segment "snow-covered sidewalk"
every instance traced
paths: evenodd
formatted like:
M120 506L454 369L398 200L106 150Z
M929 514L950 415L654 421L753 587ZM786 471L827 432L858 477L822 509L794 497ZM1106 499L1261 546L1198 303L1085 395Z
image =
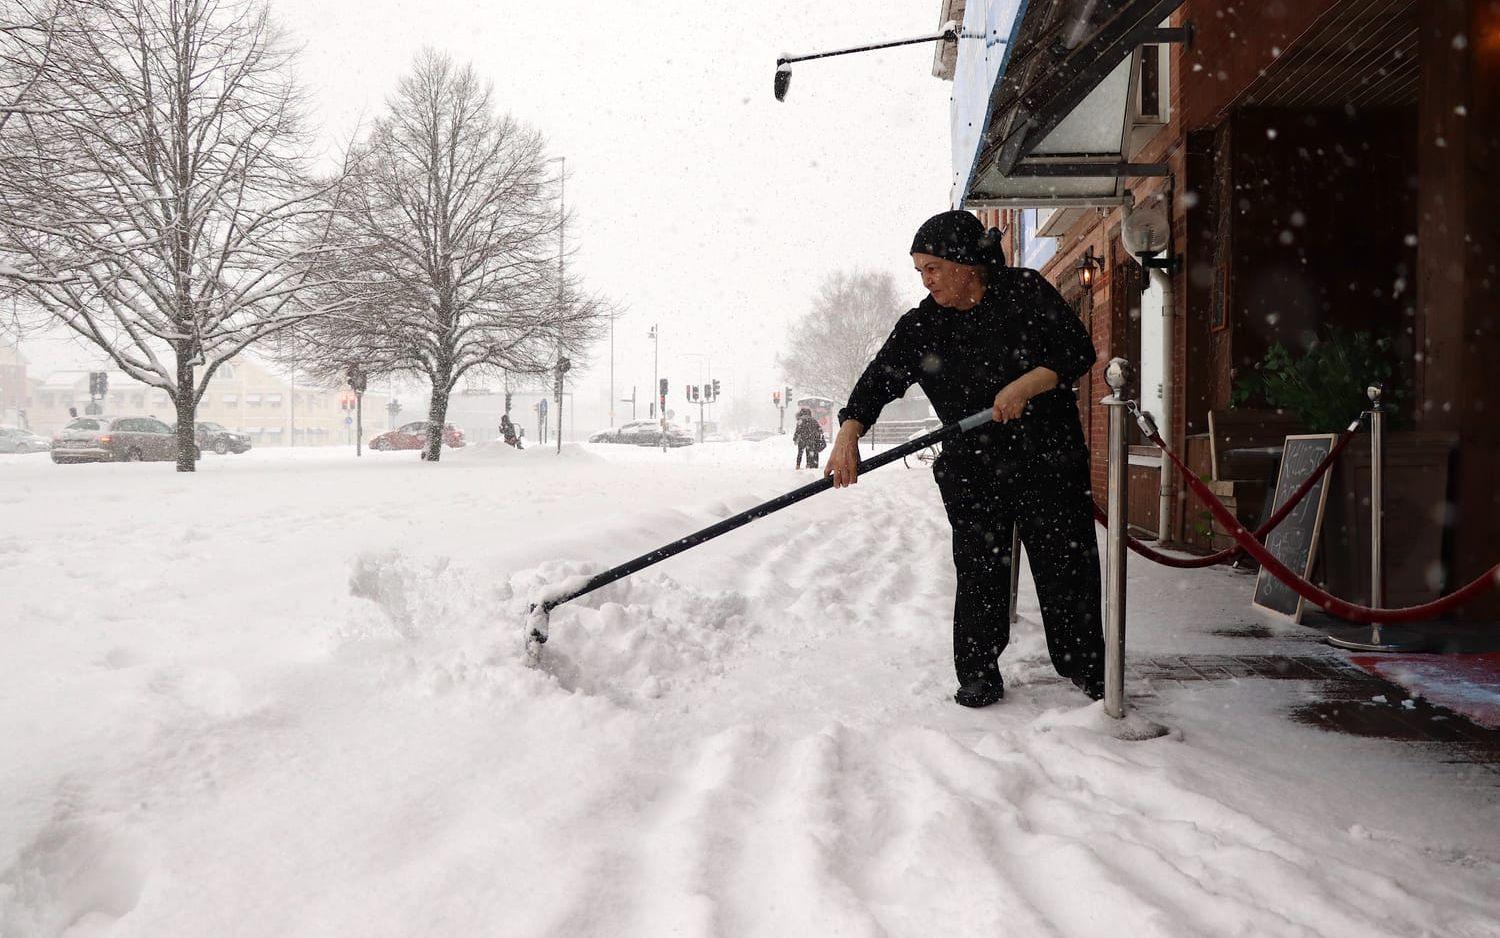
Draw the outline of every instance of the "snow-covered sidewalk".
M1009 698L977 712L953 705L949 632L953 575L944 516L928 471L890 467L556 610L542 670L525 668L520 649L527 598L543 585L619 562L812 478L792 471L790 447L775 440L670 451L570 445L562 454L477 446L424 466L408 453L266 452L207 460L195 479L152 464L57 467L33 457L0 457L0 937L91 935L1181 935L1500 935L1500 799L1492 780L1380 740L1362 740L1295 724L1285 713L1317 695L1316 682L1249 680L1182 686L1137 701L1175 734L1156 742L1120 743L1101 731L1100 709L1050 672L1024 575L1021 626L1002 662ZM1229 571L1172 572L1131 560L1131 655L1273 653L1293 628L1260 622L1247 606L1252 582ZM1271 637L1235 635L1245 622L1265 626Z

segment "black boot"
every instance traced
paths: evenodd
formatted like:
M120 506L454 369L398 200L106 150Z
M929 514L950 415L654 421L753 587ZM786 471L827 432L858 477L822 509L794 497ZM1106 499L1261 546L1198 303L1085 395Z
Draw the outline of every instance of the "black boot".
M1080 675L1072 678L1073 683L1092 700L1101 700L1104 696L1104 681L1102 676L1085 677Z
M1002 678L997 674L994 678L976 680L962 686L954 695L954 700L961 705L973 708L985 707L998 702L1004 697L1004 687Z

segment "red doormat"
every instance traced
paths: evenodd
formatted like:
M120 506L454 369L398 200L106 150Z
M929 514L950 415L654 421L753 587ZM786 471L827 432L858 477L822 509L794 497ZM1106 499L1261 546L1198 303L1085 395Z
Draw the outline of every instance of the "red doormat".
M1493 729L1500 729L1500 652L1477 654L1423 655L1353 655L1350 659L1356 666L1403 688L1414 696L1464 715L1477 724Z

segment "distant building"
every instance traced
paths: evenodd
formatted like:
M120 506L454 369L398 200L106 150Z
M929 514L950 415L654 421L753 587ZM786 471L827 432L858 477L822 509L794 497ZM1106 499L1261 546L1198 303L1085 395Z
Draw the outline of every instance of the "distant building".
M195 413L197 421L218 423L234 431L249 434L255 446L353 444L352 393L345 388L327 389L293 384L252 359L242 358L219 367ZM71 420L69 407L83 414L89 404L89 370L55 371L37 385L29 415L33 431L51 434ZM119 370L108 369L108 393L102 405L105 414L149 414L170 423L175 421L175 407L165 391L140 383ZM364 395L364 427L367 437L387 429L389 395L370 392Z
M25 427L29 395L27 370L28 366L27 360L15 346L0 345L0 425Z

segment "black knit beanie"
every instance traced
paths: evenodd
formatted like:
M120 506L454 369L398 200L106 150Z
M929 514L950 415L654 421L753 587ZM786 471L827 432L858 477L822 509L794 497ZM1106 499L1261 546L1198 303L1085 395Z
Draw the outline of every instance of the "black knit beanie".
M1000 232L996 229L986 230L977 217L967 211L953 210L932 216L919 227L909 253L931 255L964 265L983 266L1004 266Z

